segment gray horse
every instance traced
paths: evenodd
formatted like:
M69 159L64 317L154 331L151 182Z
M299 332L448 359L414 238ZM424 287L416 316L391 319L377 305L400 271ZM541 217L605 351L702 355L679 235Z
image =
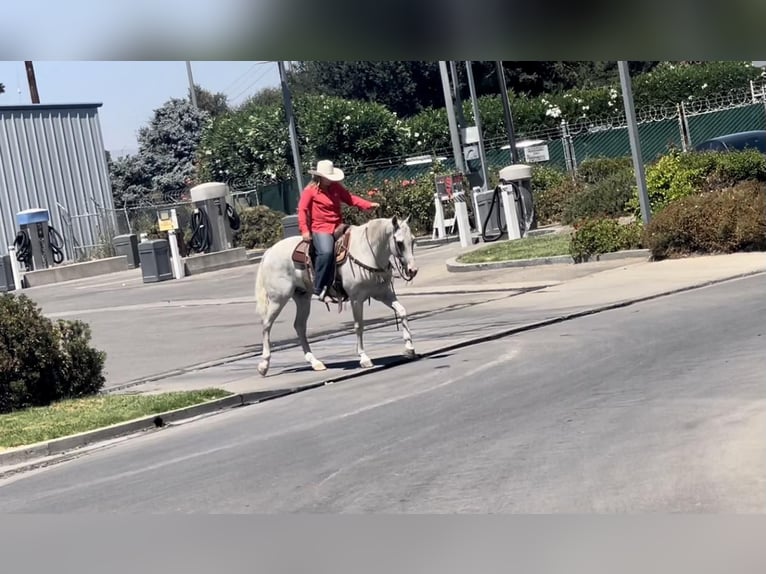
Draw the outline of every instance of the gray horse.
M414 358L415 352L404 306L399 302L393 289L393 271L394 265L405 280L412 280L417 273L414 255L414 238L408 225L408 218L401 221L394 217L374 219L361 226L348 226L347 256L337 268L336 274L351 306L357 340L356 349L362 369L374 366L365 351L363 343L363 303L371 298L381 302L396 312L402 321L405 357ZM263 337L262 346L262 359L258 366L259 373L265 377L269 369L271 354L270 330L290 298L296 302L296 315L294 326L307 361L315 371L326 370L325 365L312 354L307 338L307 324L311 308L311 281L307 268L295 261L294 254L303 241L301 237L288 237L279 241L264 253L256 276L255 289L256 309L262 320Z

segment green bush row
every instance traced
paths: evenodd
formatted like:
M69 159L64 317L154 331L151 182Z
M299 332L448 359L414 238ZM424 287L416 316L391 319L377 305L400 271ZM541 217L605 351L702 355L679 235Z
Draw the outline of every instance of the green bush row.
M59 320L54 322L47 318L36 304L25 295L0 294L0 414L35 406L45 406L62 399L82 397L94 394L101 390L105 382L104 372L105 354L90 346L91 336L89 326L83 322Z

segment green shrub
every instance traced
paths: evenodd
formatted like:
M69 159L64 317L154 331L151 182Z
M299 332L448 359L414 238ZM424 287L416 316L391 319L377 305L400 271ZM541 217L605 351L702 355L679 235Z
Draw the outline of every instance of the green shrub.
M537 192L533 186L535 208L539 225L544 225L563 222L564 218L564 213L571 198L576 196L584 190L584 184L578 180L573 179L566 174L561 182L547 189Z
M574 226L574 230L570 244L570 254L577 263L588 261L592 256L631 249L636 249L642 247L642 226L639 222L626 225L621 225L617 220L608 218L586 220Z
M625 215L631 211L629 205L633 197L637 196L635 179L632 170L621 169L604 175L602 179L595 179L590 183L586 183L581 190L567 198L563 207L562 220L567 225L581 220L599 218L613 218ZM590 177L602 177L601 173L588 176Z
M644 241L655 259L696 254L708 254L766 250L766 186L761 182L749 181L740 183L731 188L687 196L673 202L653 217L646 229Z
M3 294L0 298L0 413L36 406L44 406L58 400L89 395L98 392L106 382L103 373L105 353L90 348L90 332L88 326L79 321L52 321L45 317L37 305L24 295Z
M616 173L627 173L632 177L634 174L631 156L614 158L610 157L596 157L588 158L582 161L577 168L577 175L580 180L587 184L596 184L606 179L611 177Z
M390 217L409 218L408 224L415 236L430 235L432 228L435 212L434 197L434 184L433 175L429 174L416 180L408 180L398 181L386 180L381 184L377 185L370 183L356 183L348 189L356 195L380 204L380 207L370 212L364 211L343 205L343 216L346 223L360 225L373 218L382 217ZM445 205L445 217L451 217L454 212L453 205ZM472 208L469 203L469 215Z
M663 156L655 163L647 167L646 172L647 191L653 213L660 211L673 201L704 191L709 191L730 187L738 182L750 180L766 181L766 158L756 150L737 151L720 153L716 152L682 152L675 150ZM640 214L640 206L637 196L631 200L629 207L634 214Z
M264 206L241 208L239 215L241 220L240 229L234 234L234 245L248 249L261 248L268 248L284 236L282 220L285 215L280 212L274 211Z

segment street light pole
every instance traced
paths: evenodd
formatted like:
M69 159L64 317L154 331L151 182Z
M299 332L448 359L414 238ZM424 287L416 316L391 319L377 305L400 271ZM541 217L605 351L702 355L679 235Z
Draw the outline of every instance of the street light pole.
M463 160L460 142L460 138L455 113L453 99L451 91L446 61L439 61L440 71L450 132L453 150L454 158L457 169L461 174L466 172Z
M197 108L198 106L196 95L196 91L193 79L192 70L190 61L186 61L186 66L190 89L190 93L191 101L194 107Z
M302 193L303 187L301 162L296 128L292 105L292 102L286 75L284 61L277 61L280 78L285 112L288 122L289 136L291 144L296 180L298 188L298 197Z
M644 224L648 224L651 217L651 208L648 196L643 162L637 125L632 90L631 80L628 68L627 61L618 61L618 65L629 137L640 203Z
M496 61L496 68L500 90L500 94L504 112L504 121L510 147L511 159L513 164L519 164L518 150L516 145L512 115L510 107L509 99L502 61Z

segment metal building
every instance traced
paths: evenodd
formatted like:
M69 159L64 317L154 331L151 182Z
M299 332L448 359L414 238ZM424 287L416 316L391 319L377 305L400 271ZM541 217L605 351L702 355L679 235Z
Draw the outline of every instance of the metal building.
M51 226L64 238L65 259L71 261L83 259L94 249L107 241L115 222L114 206L106 156L98 112L101 103L47 105L43 104L0 106L0 255L7 254L17 232L16 213L25 209L41 208L49 210Z

